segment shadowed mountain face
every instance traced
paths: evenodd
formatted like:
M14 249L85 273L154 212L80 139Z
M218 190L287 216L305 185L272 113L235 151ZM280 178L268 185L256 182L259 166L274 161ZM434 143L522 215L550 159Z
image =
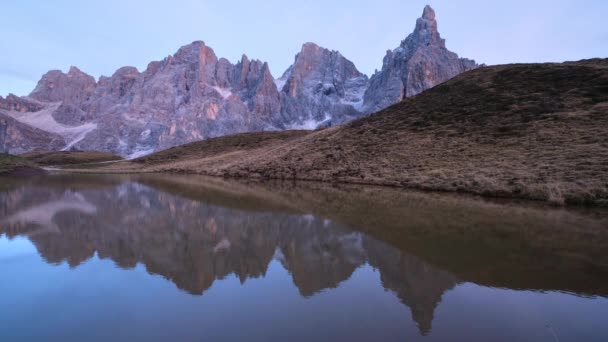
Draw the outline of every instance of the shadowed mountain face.
M402 192L393 189L334 187L313 184L291 185L283 183L259 184L228 183L223 181L198 177L160 176L114 177L54 176L36 180L22 180L0 194L0 232L10 237L27 236L47 263L58 264L66 262L74 269L93 257L109 258L122 268L129 269L142 264L150 274L159 274L189 294L202 295L219 279L234 275L243 283L252 278L265 277L272 260L280 263L289 273L301 297L314 297L324 290L338 288L350 279L356 270L367 265L377 270L383 287L396 295L409 310L422 335L431 333L434 313L445 292L466 281L501 288L564 291L590 296L607 296L608 265L603 248L607 239L605 215L483 202L475 200Z
M0 120L0 153L5 153L7 152L6 143L5 144L7 130L8 122L5 120Z
M142 72L133 67L122 67L109 77L103 76L98 80L73 66L66 74L56 69L46 73L29 96L20 98L13 95L0 99L0 121L8 119L9 135L4 148L13 153L27 152L36 149L54 150L71 149L104 151L134 157L190 142L242 132L304 128L309 129L343 123L391 105L477 66L473 61L461 59L447 49L438 32L433 10L427 6L414 31L396 51L387 53L381 71L370 79L356 69L354 64L337 51L332 51L312 43L305 43L286 72L278 79L273 78L267 63L244 56L236 64L216 56L213 50L200 40L182 47L174 54L160 61L151 62Z

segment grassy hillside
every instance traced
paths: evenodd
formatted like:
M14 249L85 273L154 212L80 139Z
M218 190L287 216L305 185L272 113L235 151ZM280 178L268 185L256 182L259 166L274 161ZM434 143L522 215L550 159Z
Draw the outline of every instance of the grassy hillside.
M608 59L597 59L563 64L522 64L485 67L466 73L423 93L370 116L345 125L314 132L273 132L236 135L185 145L130 162L118 163L103 169L110 171L188 172L218 176L314 180L336 182L377 184L433 190L465 192L489 196L516 197L548 201L558 204L608 204Z
M106 152L88 151L36 151L23 154L20 156L39 165L47 166L54 165L72 165L120 160L124 159L120 156Z
M31 162L20 157L4 153L0 153L0 176L8 176L31 175L35 175L44 173L45 172L35 164Z
M299 130L289 131L265 132L236 134L184 145L172 148L140 158L135 161L138 164L153 165L170 163L174 161L192 160L196 160L202 157L210 158L209 161L216 160L218 163L236 161L246 159L249 153L261 150L271 153L272 146L277 146L308 135L310 131Z

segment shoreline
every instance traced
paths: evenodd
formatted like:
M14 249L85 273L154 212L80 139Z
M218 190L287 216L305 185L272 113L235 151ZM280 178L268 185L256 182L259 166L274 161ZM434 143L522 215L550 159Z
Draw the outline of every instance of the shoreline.
M449 189L435 188L428 186L405 186L396 182L370 181L364 181L336 179L332 180L309 178L266 177L256 176L238 176L226 174L216 174L205 172L190 170L149 170L107 169L103 170L95 168L89 169L65 168L61 168L61 164L54 168L48 167L42 168L48 172L55 173L101 175L157 175L200 176L231 180L261 183L270 182L309 182L330 185L334 184L360 186L384 187L389 188L416 191L425 193L448 194L463 195L469 197L477 197L490 200L517 200L548 205L553 207L576 208L608 208L608 201L606 203L599 201L589 203L571 202L554 202L547 200L538 198L523 196L505 192L479 192L462 189L454 191ZM127 161L112 161L114 162L89 163L88 165L98 164L106 166Z

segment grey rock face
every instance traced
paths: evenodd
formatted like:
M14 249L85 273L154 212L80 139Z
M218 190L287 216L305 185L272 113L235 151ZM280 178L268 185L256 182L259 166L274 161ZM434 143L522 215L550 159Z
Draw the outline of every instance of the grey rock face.
M13 111L22 113L25 112L33 112L41 110L44 107L33 101L29 101L26 99L21 98L13 94L9 94L5 99L0 96L0 110Z
M125 67L118 70L110 77L102 77L97 81L73 67L67 74L56 71L48 72L28 98L42 105L38 108L30 108L31 116L43 117L49 124L49 131L63 136L66 141L65 149L77 149L110 151L127 156L134 156L189 142L232 133L269 129L274 116L280 114L280 98L267 64L256 60L250 61L245 55L242 61L234 65L224 59L218 60L213 51L202 42L195 42L181 48L173 55L161 61L151 63L143 73L132 67ZM28 118L17 113L18 108L7 108L9 115L24 123L32 124Z
M76 104L80 104L88 99L95 89L96 83L95 79L91 76L81 71L77 68L72 66L67 74L57 70L53 70L48 72L42 77L37 86L30 95L31 98L41 101L52 102L57 102L62 101Z
M281 92L283 108L283 116L288 124L311 129L324 122L340 123L357 117L361 114L359 109L363 103L363 94L366 88L368 80L367 76L359 72L353 63L336 51L331 51L312 43L306 43L296 57L294 63L277 82L281 85Z
M225 65L233 68L230 78L226 80L228 88L234 89L243 103L246 104L251 114L250 118L250 123L255 125L256 121L263 123L262 126L268 125L276 115L280 113L280 97L267 63L263 63L257 60L250 61L244 54L241 61L233 67L229 64ZM220 72L224 66L220 65ZM223 77L219 80L224 83Z
M414 32L401 42L400 46L394 50L389 50L384 58L382 70L371 77L368 89L365 94L364 111L368 113L380 110L400 101L405 97L410 97L445 81L463 72L473 69L478 66L475 61L462 58L447 49L438 31L434 10L429 6L425 6L422 17L417 20Z
M0 152L12 153L16 154L31 151L37 149L60 150L66 145L64 139L60 135L36 128L21 122L6 114L0 109Z
M182 47L174 54L160 61L151 62L142 73L133 67L121 67L110 77L103 76L97 81L74 66L66 73L55 70L44 75L30 96L21 98L12 95L0 100L0 110L9 119L6 148L14 153L35 149L74 149L107 151L130 157L135 157L189 142L240 132L295 128L312 129L339 124L376 111L416 94L476 66L474 61L459 58L447 49L437 30L434 11L427 5L421 18L417 20L415 31L405 39L397 49L387 52L381 72L375 74L371 79L357 70L354 64L336 51L332 51L307 42L295 57L294 64L276 81L271 74L268 64L244 56L235 64L216 56L213 50L200 40ZM31 139L33 132L39 132L42 138Z
M0 152L15 153L21 153L30 151L36 149L41 149L58 150L65 146L65 141L61 136L28 124L36 122L41 127L47 127L44 118L33 114L37 113L45 115L45 104L26 97L21 98L11 94L5 98L0 97ZM23 118L25 122L18 120Z

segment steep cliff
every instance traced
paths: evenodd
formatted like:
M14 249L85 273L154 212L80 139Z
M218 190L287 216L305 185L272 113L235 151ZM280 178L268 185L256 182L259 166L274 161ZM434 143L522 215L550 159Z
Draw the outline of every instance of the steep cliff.
M406 97L410 97L445 81L459 74L477 67L476 61L461 58L446 48L445 41L440 36L434 10L430 6L426 6L423 13L422 17L417 20L414 32L401 42L400 46L393 50L388 50L383 60L382 70L371 77L368 88L365 93L364 110L369 113L376 112L400 101Z
M244 56L236 64L216 56L213 50L200 40L182 47L174 54L160 61L151 62L142 73L134 67L122 67L109 77L103 76L97 81L74 66L66 73L56 70L46 73L29 96L0 98L0 111L21 124L9 126L15 129L37 130L42 137L28 139L29 133L10 133L4 148L14 153L26 152L34 149L55 150L94 150L114 153L133 158L185 143L244 132L290 129L312 129L340 124L371 113L416 94L476 66L474 61L462 59L447 49L437 30L434 11L427 6L414 31L396 50L388 52L381 71L370 78L358 71L352 62L336 51L329 50L312 43L306 43L282 77L275 80L267 63Z

